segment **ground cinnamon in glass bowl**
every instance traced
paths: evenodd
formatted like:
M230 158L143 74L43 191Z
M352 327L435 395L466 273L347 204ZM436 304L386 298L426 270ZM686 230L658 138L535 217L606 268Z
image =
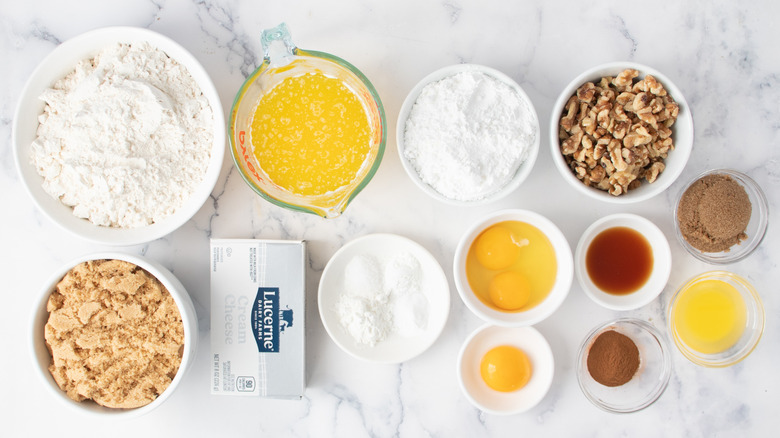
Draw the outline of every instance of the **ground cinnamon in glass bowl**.
M704 173L698 176L683 189L678 200L675 213L676 234L683 247L696 258L711 263L721 264L734 262L747 256L762 242L768 222L768 210L766 198L759 186L747 175L733 170L723 169L716 169Z
M588 352L587 359L588 370L593 379L604 386L613 387L624 385L631 380L638 370L640 362L639 350L631 338L614 330L608 330L603 332L595 339Z
M671 376L672 365L667 344L659 331L648 322L631 318L624 318L602 324L592 330L585 338L578 351L577 377L580 388L588 400L598 407L608 412L621 413L635 412L649 406L663 394Z

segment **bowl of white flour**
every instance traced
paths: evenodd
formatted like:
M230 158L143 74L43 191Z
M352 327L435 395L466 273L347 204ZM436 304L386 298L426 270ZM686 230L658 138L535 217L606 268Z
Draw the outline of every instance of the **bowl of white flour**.
M402 165L414 183L433 198L452 205L480 205L495 201L512 193L529 175L537 158L540 141L540 131L538 117L530 99L520 86L508 76L492 68L471 64L458 64L437 70L422 79L409 93L400 110L397 127L397 143Z
M225 135L221 102L211 79L196 58L175 41L147 29L127 27L109 27L88 32L62 43L43 60L32 74L21 94L13 124L14 153L19 174L33 201L45 215L62 228L86 240L106 245L123 246L145 243L167 235L191 219L201 208L216 184L224 157Z

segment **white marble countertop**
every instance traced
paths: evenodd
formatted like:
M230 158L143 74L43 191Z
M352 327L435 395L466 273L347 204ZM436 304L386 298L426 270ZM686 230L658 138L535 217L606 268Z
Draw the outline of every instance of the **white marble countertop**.
M780 313L776 212L780 206L780 155L780 55L780 3L767 0L748 2L606 2L553 1L491 2L464 0L433 2L418 1L258 2L231 0L91 1L73 2L30 0L4 3L0 10L0 159L0 186L9 204L0 217L4 248L1 258L5 312L0 320L0 374L5 379L0 392L0 435L5 436L320 436L574 436L770 436L780 428L780 380L775 376L780 354L780 335L774 317ZM213 196L193 219L178 230L150 244L119 249L149 257L168 267L188 289L199 315L201 345L195 362L182 385L162 407L142 417L117 423L88 420L72 413L50 396L32 371L28 333L34 300L45 278L69 259L106 249L64 233L38 211L24 190L12 160L11 125L20 91L34 67L61 42L92 29L114 25L142 26L173 38L194 54L213 78L227 115L237 90L260 59L259 31L286 21L299 47L334 53L359 67L379 90L388 118L387 149L377 175L340 218L329 220L277 208L254 194L239 177L228 154ZM563 307L537 327L553 347L556 374L550 391L538 406L526 413L507 417L489 416L472 407L458 387L455 366L458 350L468 334L483 323L463 305L453 285L452 260L459 236L478 218L502 208L525 208L546 215L562 229L573 249L588 224L608 213L627 212L641 214L658 224L671 243L674 265L668 286L656 301L634 312L612 312L590 301L575 281ZM751 280L763 298L767 317L765 335L749 359L727 369L705 369L690 363L673 348L673 375L667 391L653 406L634 414L614 416L589 404L577 385L574 369L577 348L590 328L619 316L639 316L667 332L664 313L672 293L689 277L714 268L689 256L675 239L672 214L674 199L684 183L706 169L732 167L750 175L765 189L770 205L770 227L764 243L747 259L725 267ZM546 131L554 99L567 82L587 67L614 60L640 61L665 73L683 91L692 110L696 129L694 151L680 179L662 195L633 206L616 206L585 200L564 183L552 164ZM433 201L413 185L398 160L394 130L401 103L416 82L434 69L461 62L484 64L506 73L524 87L539 113L543 135L540 155L528 180L506 199L482 207L458 208ZM210 396L209 387L208 241L212 237L303 239L309 241L307 332L307 390L302 401L286 401ZM450 318L440 338L427 352L399 366L362 363L341 351L325 333L317 311L316 291L322 270L335 251L353 238L375 232L397 233L419 242L436 257L449 277L452 300Z

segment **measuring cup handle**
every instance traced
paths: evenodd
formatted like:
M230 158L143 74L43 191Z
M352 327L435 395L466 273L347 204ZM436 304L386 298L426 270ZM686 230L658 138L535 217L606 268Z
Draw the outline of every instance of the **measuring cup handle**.
M278 64L282 64L286 63L284 60L289 57L297 54L298 49L293 42L289 31L285 23L282 23L273 28L264 30L261 35L261 40L263 51L264 61L271 65Z

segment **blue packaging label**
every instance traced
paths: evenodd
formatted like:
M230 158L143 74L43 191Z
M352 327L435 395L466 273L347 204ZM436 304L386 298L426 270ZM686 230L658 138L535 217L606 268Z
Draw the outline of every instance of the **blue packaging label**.
M259 352L264 353L279 353L279 348L280 320L282 315L279 310L279 288L271 287L259 287L256 296L252 309L251 320L253 331Z

